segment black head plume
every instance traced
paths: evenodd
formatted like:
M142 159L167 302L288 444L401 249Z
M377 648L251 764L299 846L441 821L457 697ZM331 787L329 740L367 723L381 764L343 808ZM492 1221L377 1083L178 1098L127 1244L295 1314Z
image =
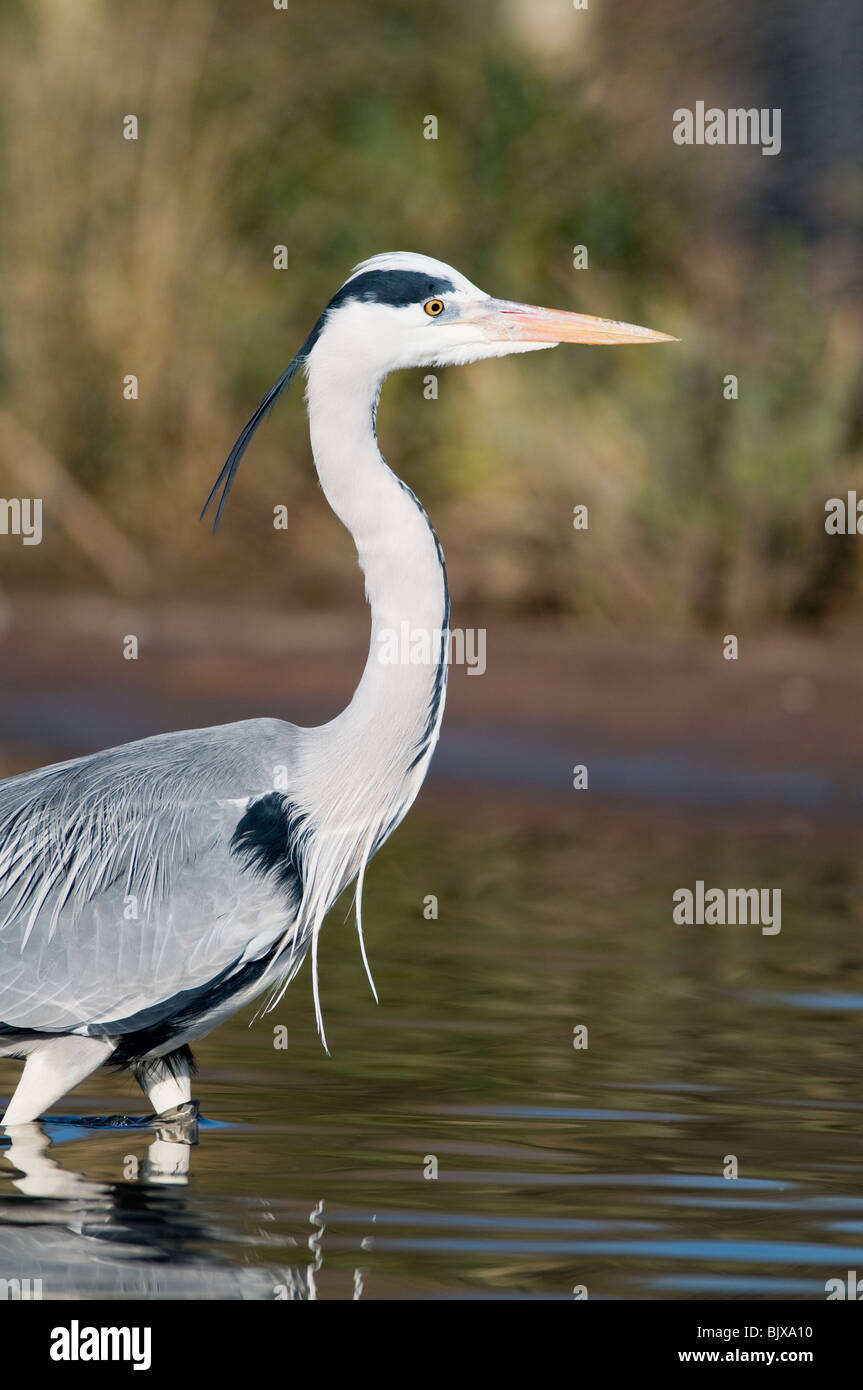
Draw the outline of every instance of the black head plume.
M226 504L239 465L257 427L268 414L277 399L290 385L297 372L303 365L319 334L322 325L318 324L281 376L263 399L240 433L203 507L200 519L204 518L221 487L221 491L212 530L217 528Z

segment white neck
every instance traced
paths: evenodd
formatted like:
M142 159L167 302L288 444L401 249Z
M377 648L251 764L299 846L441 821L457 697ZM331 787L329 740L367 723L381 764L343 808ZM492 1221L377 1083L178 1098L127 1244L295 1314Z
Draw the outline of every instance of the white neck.
M328 503L353 536L371 610L371 644L363 676L347 709L322 730L310 730L309 758L314 775L304 779L314 803L309 808L313 821L372 840L371 849L401 820L418 792L437 738L443 710L447 667L442 655L448 620L447 578L436 536L415 497L392 472L379 452L373 419L380 382L325 349L322 339L309 358L307 395L312 448L321 485ZM419 659L387 661L384 643L390 633L399 642L403 659L407 634L427 635L427 654L414 650Z
M317 942L325 915L343 889L356 878L356 912L361 941L361 903L364 872L369 858L404 817L421 786L439 731L445 695L448 606L445 570L437 538L416 499L389 469L378 448L373 419L382 376L357 372L357 356L326 328L307 358L307 397L312 448L321 485L328 502L354 538L371 608L371 644L363 675L348 707L326 726L298 730L290 793L298 817L296 843L302 862L303 893L297 917L284 941L311 938L315 1005L319 1030L324 1038L317 974ZM383 661L381 639L405 631L429 638L424 660ZM294 967L293 947L270 1007L280 998Z

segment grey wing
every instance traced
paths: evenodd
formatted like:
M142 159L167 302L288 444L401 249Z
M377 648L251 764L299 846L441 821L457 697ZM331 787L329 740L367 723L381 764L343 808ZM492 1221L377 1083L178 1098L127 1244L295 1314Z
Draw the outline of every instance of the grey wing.
M296 730L278 720L258 720L155 737L0 782L0 1030L81 1031L134 1016L195 989L263 951L284 933L294 911L289 884L276 891L271 877L253 871L231 844L249 806L272 790L277 770L290 768Z

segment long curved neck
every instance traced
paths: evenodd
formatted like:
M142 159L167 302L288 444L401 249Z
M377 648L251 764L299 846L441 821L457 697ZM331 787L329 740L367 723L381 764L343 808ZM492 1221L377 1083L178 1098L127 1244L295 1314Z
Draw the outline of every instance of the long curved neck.
M376 378L359 375L350 363L313 352L309 361L307 394L312 448L321 485L328 503L353 536L371 610L371 644L363 676L347 709L326 727L329 759L335 744L344 760L339 775L364 783L366 796L378 792L391 813L404 801L399 820L418 791L438 734L445 695L449 606L443 557L437 538L418 500L385 463L377 443L373 419L380 385Z

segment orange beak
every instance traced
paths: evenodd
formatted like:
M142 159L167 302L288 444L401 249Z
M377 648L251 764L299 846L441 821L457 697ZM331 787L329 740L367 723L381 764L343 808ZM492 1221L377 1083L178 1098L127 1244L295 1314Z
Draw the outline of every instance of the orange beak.
M487 329L488 336L497 340L533 341L552 344L571 343L606 345L679 341L670 335L634 325L577 313L553 310L501 300L485 301L477 317Z

